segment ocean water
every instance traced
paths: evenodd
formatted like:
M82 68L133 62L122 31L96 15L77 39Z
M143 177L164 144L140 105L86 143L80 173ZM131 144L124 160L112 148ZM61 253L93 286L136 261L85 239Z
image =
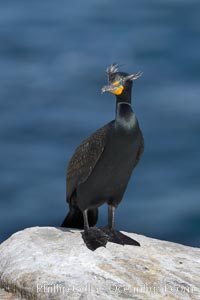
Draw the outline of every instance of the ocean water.
M105 68L114 61L122 65L122 70L130 73L142 71L143 77L134 82L133 97L133 107L137 115L145 140L145 151L140 163L135 170L123 200L117 211L116 228L194 246L200 247L200 70L200 2L196 0L169 0L164 2L159 0L94 1L90 0L72 2L47 0L39 1L14 0L1 2L0 7L0 242L18 230L31 226L59 226L68 210L65 200L65 179L66 167L75 148L82 140L114 117L115 107L115 98L110 94L101 95L101 87L106 84ZM107 219L107 210L104 206L100 211L99 225L105 224Z

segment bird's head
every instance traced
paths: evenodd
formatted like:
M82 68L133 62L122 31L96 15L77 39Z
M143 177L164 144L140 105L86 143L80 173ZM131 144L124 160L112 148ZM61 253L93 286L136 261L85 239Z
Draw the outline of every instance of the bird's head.
M102 91L102 93L107 92L111 92L111 93L116 95L117 96L128 96L129 94L131 95L132 82L141 76L142 74L141 72L134 74L129 75L128 73L118 71L118 65L116 64L112 64L112 65L108 67L106 71L108 78L108 82L109 84L105 86L103 86Z

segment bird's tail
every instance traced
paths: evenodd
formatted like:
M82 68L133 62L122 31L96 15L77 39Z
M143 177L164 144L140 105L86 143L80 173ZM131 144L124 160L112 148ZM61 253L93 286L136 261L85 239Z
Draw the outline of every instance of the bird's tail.
M70 209L66 217L61 225L61 227L72 228L84 229L84 223L83 214L81 210L76 206L72 205L74 206L70 206ZM89 209L88 212L88 218L89 226L92 227L97 223L98 217L98 208L93 208L95 209Z

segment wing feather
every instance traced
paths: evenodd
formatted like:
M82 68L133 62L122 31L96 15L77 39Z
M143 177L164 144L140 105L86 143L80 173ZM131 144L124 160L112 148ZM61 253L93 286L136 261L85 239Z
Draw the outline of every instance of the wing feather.
M112 121L101 128L94 133L89 137L82 142L76 149L68 165L67 172L67 200L69 201L73 193L78 185L86 181L90 175L96 164L100 158L103 152L113 124L113 121Z

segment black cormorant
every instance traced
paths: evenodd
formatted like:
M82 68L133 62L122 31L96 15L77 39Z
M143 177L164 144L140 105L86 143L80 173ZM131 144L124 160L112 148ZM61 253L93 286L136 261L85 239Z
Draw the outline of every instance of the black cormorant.
M89 249L94 250L101 246L105 246L108 241L124 244L140 245L139 243L131 239L114 229L114 220L115 210L121 201L133 170L139 160L144 148L144 143L143 136L136 117L131 105L131 98L132 84L134 80L141 76L141 73L134 74L130 75L123 72L119 72L117 64L113 64L107 68L107 72L109 85L102 87L102 93L110 92L116 96L116 114L115 119L98 130L80 144L75 151L69 163L67 170L67 200L69 204L69 212L66 217L61 226L63 227L84 229L83 238ZM97 223L98 215L98 207L105 203L108 203L108 225L102 229L98 229L93 226Z

